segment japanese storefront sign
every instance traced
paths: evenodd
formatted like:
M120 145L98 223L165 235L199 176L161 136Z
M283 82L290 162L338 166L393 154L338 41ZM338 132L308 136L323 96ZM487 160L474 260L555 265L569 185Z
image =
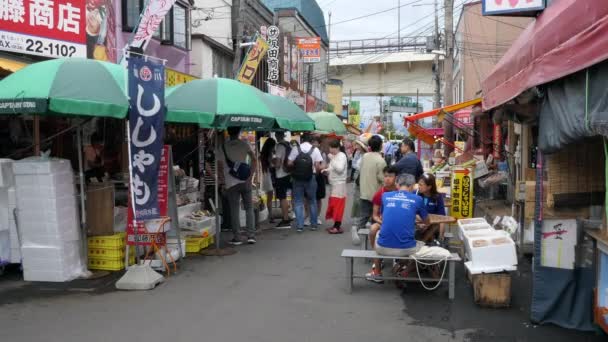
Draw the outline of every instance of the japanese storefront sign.
M165 17L174 4L176 0L148 0L147 5L141 16L139 24L135 34L130 44L130 46L145 50L149 42Z
M239 82L247 84L251 84L255 76L255 74L260 63L263 59L269 47L267 42L260 36L257 36L255 42L255 44L251 46L244 59L238 74L237 79Z
M169 153L170 145L165 145L162 150L161 155L158 177L158 205L161 218L167 216L168 212L168 192L169 170ZM166 237L166 233L158 233L154 230L147 229L143 221L137 221L137 240L139 245L151 245L153 241L159 244L164 244ZM135 244L135 237L133 223L133 211L128 209L127 226L127 242L130 246Z
M284 88L280 86L272 84L268 84L268 93L272 95L283 97L286 97L287 95L287 90Z
M320 37L313 37L311 38L298 38L296 39L299 52L301 58L304 63L315 63L320 62L321 53L320 52Z
M279 37L280 31L278 27L273 25L269 27L267 31L269 49L268 47L268 81L279 81Z
M158 175L161 156L165 112L164 101L164 66L154 61L131 56L128 61L128 79L130 103L129 123L130 135L130 160L132 172L131 177L131 193L133 197L135 217L138 221L160 218L158 198Z
M457 169L452 172L451 206L451 216L458 219L465 218L469 218L473 217L473 178L470 169Z
M53 58L68 57L80 57L106 61L116 62L116 14L114 8L114 0L5 0L0 2L0 51L7 51Z
M47 57L87 57L85 26L85 0L5 0L0 2L0 50Z
M502 129L501 125L497 124L494 124L493 129L493 157L497 160L503 160L501 159L502 147Z

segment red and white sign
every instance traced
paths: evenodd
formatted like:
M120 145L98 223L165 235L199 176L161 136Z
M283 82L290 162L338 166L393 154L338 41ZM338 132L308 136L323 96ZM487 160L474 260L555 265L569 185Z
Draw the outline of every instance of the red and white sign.
M455 126L460 128L465 127L469 127L473 126L472 119L471 121L471 116L472 110L468 110L464 109L466 110L460 110L454 113L453 116L455 120L454 123Z
M168 212L168 202L169 152L170 145L164 145L162 152L159 170L158 189L158 204L161 217L166 217ZM137 232L137 237L138 245L151 245L153 241L160 245L166 241L166 235L164 232L160 233L156 233L156 231L151 229L146 229L144 222L137 222L138 229ZM135 245L135 236L133 226L133 210L128 210L127 225L127 244L131 245ZM132 208L130 202L128 208Z
M176 0L149 0L141 18L140 22L134 37L130 45L145 50L149 42L161 23L165 16L173 6Z
M87 57L85 24L86 20L85 0L6 0L0 2L0 50L48 57Z
M301 58L304 63L315 63L320 62L321 53L320 46L320 37L313 37L311 38L296 38L298 49L300 53Z
M516 15L529 16L538 11L544 10L546 2L546 0L483 0L482 7L483 15L510 15L514 16Z

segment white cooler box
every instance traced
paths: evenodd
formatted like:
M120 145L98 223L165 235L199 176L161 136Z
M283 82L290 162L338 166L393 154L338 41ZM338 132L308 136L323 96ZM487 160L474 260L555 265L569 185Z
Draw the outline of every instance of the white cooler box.
M206 231L210 236L215 235L215 216L209 217L203 217L202 219L182 218L179 219L180 228L186 230L196 232L202 235Z
M473 218L471 219L461 219L457 221L459 229L459 237L464 243L466 239L466 235L473 233L490 233L494 231L491 225L489 225L487 221L483 218Z
M465 244L466 253L469 261L465 262L465 265L471 274L489 273L493 273L505 271L513 271L517 269L517 260L515 244L507 232L496 230L490 234L474 234L467 237Z

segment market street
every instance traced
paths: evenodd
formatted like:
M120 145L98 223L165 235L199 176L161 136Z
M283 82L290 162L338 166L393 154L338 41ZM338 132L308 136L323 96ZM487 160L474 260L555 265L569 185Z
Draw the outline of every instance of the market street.
M533 326L529 321L529 300L531 285L529 259L523 261L519 278L515 275L511 309L481 309L474 304L470 284L464 279L464 267L458 266L456 298L452 304L448 301L446 284L430 294L417 284L412 284L402 293L391 284L379 285L358 279L352 296L345 292L345 262L339 255L342 248L352 248L348 235L328 235L323 231L298 233L284 230L269 230L261 234L257 246L240 246L236 255L225 257L191 257L182 262L180 272L152 291L140 292L116 292L111 281L103 288L89 291L78 288L56 291L43 291L44 285L22 290L14 284L25 286L23 282L10 283L8 279L0 279L0 341L36 341L43 335L45 341L259 341L263 342L288 341L467 341L602 341L603 337L555 327ZM357 261L356 270L363 271L369 266Z

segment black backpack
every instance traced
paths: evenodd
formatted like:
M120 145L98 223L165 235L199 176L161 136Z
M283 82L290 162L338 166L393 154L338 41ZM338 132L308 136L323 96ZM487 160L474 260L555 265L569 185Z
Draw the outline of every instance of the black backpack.
M291 174L294 179L300 181L308 181L312 179L313 175L313 161L311 156L314 151L316 147L312 147L307 153L303 153L299 146L298 148L298 154L293 164L293 168Z

